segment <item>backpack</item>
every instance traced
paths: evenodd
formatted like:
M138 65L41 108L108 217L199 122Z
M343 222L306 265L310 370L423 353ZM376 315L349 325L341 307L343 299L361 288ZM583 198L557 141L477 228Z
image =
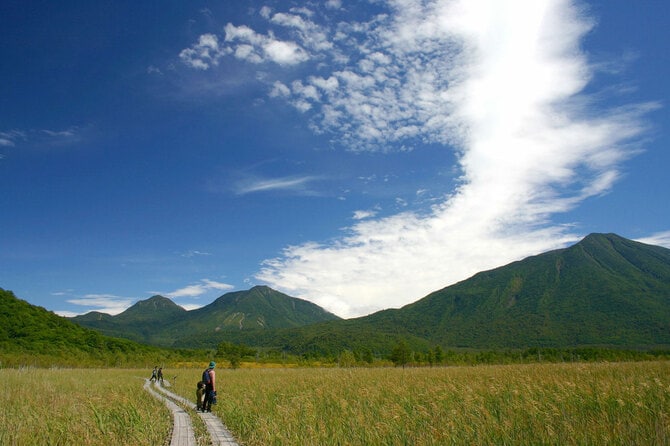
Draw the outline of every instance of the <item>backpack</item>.
M212 384L211 383L211 377L209 371L209 369L207 369L203 371L202 378L202 382L206 385Z

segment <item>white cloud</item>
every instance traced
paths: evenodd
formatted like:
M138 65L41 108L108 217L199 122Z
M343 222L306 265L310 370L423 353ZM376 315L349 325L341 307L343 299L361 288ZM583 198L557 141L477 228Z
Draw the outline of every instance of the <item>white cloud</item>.
M231 45L226 51L235 55L238 59L242 59L254 63L259 63L271 61L280 65L293 65L306 61L309 57L308 53L295 42L276 39L273 35L263 35L258 33L246 26L238 26L228 23L225 27L225 41Z
M289 88L286 85L279 81L276 81L273 85L273 87L270 93L271 98L272 97L286 97L290 96L291 92Z
M293 295L311 300L346 318L389 307L398 307L473 274L533 254L564 246L579 239L569 228L550 224L551 215L572 209L586 198L609 191L619 177L619 165L638 150L632 143L645 131L643 116L654 105L638 104L619 109L601 110L582 93L594 74L586 56L578 46L593 24L571 1L555 0L519 2L477 0L424 3L410 0L389 2L394 14L370 22L356 43L362 50L355 62L331 72L341 86L337 91L320 88L322 107L317 100L304 96L314 107L314 118L322 131L342 132L345 143L353 150L389 150L393 143L415 138L456 147L461 174L459 187L425 216L408 212L385 218L361 220L348 229L348 233L330 244L309 243L287 247L279 258L268 260L256 278Z
M0 146L12 146L12 147L16 145L17 140L27 140L27 134L25 131L17 130L11 130L4 132L0 132Z
M82 130L78 127L74 126L61 130L39 129L20 130L16 129L4 132L0 132L0 146L13 147L18 145L41 146L60 146L66 144L78 142L82 140Z
M263 18L268 19L269 19L272 13L272 9L271 8L267 6L263 6L260 10L259 13Z
M267 260L256 278L291 295L311 300L344 317L354 316L389 307L398 307L474 273L575 241L579 236L568 227L551 224L552 215L573 209L586 198L607 193L618 180L620 165L639 150L638 144L646 129L643 117L656 104L636 104L606 109L586 93L596 69L579 45L595 23L574 0L389 0L374 3L387 10L364 21L331 21L329 8L341 8L341 2L329 1L326 10L280 12L262 11L270 30L263 35L246 26L227 25L225 40L237 57L255 63L271 61L286 65L306 62L297 79L267 76L271 98L281 99L304 113L316 133L332 135L332 141L350 151L402 151L420 143L440 144L457 154L458 187L425 213L404 212L384 218L354 212L355 224L333 242L288 246L279 258ZM238 193L304 186L308 177L251 181L238 185ZM288 33L292 40L279 40L274 36Z
M670 231L665 231L663 232L655 233L648 237L637 239L637 241L648 244L660 246L670 248Z
M87 311L91 311L91 309L112 315L118 314L124 311L132 305L134 299L126 297L122 297L109 294L89 294L79 298L69 299L66 302L76 305L87 307ZM69 314L72 314L68 312L57 312L62 315Z
M356 210L358 211L354 211L353 219L356 220L362 220L374 217L377 215L377 210Z
M308 184L319 179L313 176L289 176L278 178L264 179L253 177L248 177L238 181L235 187L235 193L241 195L258 192L266 192L280 190L291 191L304 194L313 194L307 187Z
M188 311L191 311L203 307L203 305L193 304L180 304L181 307Z
M273 61L281 65L291 65L299 63L308 59L309 57L307 53L299 46L293 42L287 42L275 40L270 40L262 47L267 56Z
M67 299L68 303L79 306L86 307L86 310L81 312L65 311L56 311L56 313L62 316L70 317L94 310L112 315L118 314L129 308L137 299L109 294L88 294L81 297ZM196 298L211 291L228 291L235 288L233 285L207 279L202 279L197 283L189 285L171 292L151 292L150 294L158 294L172 299L185 298ZM202 305L188 303L180 306L188 310L198 308ZM51 294L61 296L71 294L72 290L62 292L56 292ZM207 255L209 254L193 251L199 255Z
M168 293L157 293L173 299L186 297L191 298L196 298L212 290L225 291L231 290L235 286L207 279L203 279L198 283L192 284Z
M186 252L182 254L181 253L182 257L190 258L202 256L211 256L212 254L208 252L204 252L196 250L190 250Z
M188 48L181 51L179 57L184 63L193 68L201 70L206 70L212 66L217 66L220 58L232 51L227 48L220 48L217 35L207 33L200 36L197 43Z
M337 9L341 8L342 5L341 0L327 0L325 3L326 7L332 9Z

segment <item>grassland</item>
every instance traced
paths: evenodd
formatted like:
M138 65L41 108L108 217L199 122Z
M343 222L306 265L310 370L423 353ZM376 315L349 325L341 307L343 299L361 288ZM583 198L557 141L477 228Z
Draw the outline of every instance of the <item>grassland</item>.
M354 369L261 369L219 370L219 403L215 410L225 421L229 429L247 445L345 445L549 444L670 445L670 362L640 362L636 363L550 364L405 369L397 368ZM177 387L187 397L191 388Z
M50 369L22 368L22 369L0 369L0 445L157 445L166 444L172 430L172 416L165 406L142 389L145 371L109 369Z
M244 445L329 445L564 444L670 445L670 361L628 363L544 364L435 368L217 369L219 401L214 410ZM0 444L163 444L169 436L171 417L161 404L142 391L144 371L120 370L5 370L0 371ZM201 369L167 370L166 377L173 381L171 390L193 400Z

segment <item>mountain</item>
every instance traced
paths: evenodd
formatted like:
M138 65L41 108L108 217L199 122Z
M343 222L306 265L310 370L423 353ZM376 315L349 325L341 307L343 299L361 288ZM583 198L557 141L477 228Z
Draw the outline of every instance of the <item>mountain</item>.
M670 345L670 249L638 243L613 234L591 234L574 246L527 258L500 268L479 273L467 280L435 292L416 302L400 309L380 312L368 317L365 322L376 328L401 325L410 333L444 346L480 348L537 347L557 347L595 345L635 347L643 346Z
M82 326L97 330L105 335L129 339L138 342L165 346L171 343L170 336L165 334L166 328L177 321L187 313L185 309L176 304L170 299L156 295L146 300L138 302L123 312L115 316L95 311L71 318L72 321Z
M186 310L169 299L162 296L156 295L146 300L140 301L115 317L110 317L110 320L119 321L125 323L166 323L178 319L186 314Z
M403 308L384 310L361 318L342 320L311 303L290 297L266 287L225 294L208 306L188 312L173 309L159 317L157 308L142 301L118 316L85 315L75 318L78 323L99 329L104 332L160 345L186 347L213 347L223 340L258 347L269 347L306 355L336 354L345 349L388 354L401 340L418 352L439 344L442 348L488 349L597 346L623 348L670 348L670 250L629 240L614 234L591 234L573 246L537 255L491 270L478 273L468 279L435 292ZM138 323L140 315L150 322ZM164 301L154 296L157 304Z
M256 286L249 290L229 293L222 296L209 305L192 311L189 320L209 324L217 330L234 329L258 329L295 327L339 318L316 305L308 301L292 297L265 286Z
M256 286L249 290L227 293L208 305L192 311L187 311L175 304L171 300L161 296L155 296L147 300L141 301L116 316L103 315L102 313L89 313L71 319L78 324L101 331L106 334L162 346L184 345L191 346L206 346L217 345L211 340L222 338L228 332L269 330L296 327L340 318L310 302L289 296L265 286Z
M468 279L435 292L400 309L384 310L362 318L324 323L256 335L252 333L237 333L233 340L250 345L276 346L297 353L315 352L332 354L346 348L352 350L370 348L375 352L388 353L402 338L418 351L434 344L449 348L497 349L504 348L601 346L623 348L670 347L670 249L638 243L613 234L592 234L573 246L530 257L493 270L481 272Z
M5 365L38 365L46 361L46 365L57 363L62 364L119 364L139 358L159 356L156 348L140 345L124 339L116 339L102 335L96 331L82 327L41 307L34 306L18 298L12 292L0 289L0 364Z

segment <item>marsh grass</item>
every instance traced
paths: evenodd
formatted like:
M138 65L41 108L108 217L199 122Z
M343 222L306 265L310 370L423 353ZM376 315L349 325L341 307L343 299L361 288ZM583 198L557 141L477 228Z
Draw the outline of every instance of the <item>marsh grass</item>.
M670 445L670 361L628 363L548 364L433 368L217 369L218 403L213 410L244 445L381 445L515 444ZM0 445L46 444L53 445L155 445L168 444L173 417L164 405L142 389L145 371L105 369L1 369L0 374ZM174 371L177 377L170 390L194 401L196 384L201 372L198 368ZM199 444L207 444L200 425Z
M137 370L91 369L46 369L24 368L22 369L0 369L0 445L74 445L134 445L143 444L162 445L169 439L172 427L172 416L165 406L142 389L143 382Z
M619 445L642 444L659 445L670 444L670 362L641 362L636 363L568 364L550 364L404 369L387 368L369 369L260 369L219 370L217 375L219 403L214 410L245 445L365 445L524 444L596 444ZM177 387L177 391L190 398L191 389ZM198 371L192 371L193 379L197 381Z

